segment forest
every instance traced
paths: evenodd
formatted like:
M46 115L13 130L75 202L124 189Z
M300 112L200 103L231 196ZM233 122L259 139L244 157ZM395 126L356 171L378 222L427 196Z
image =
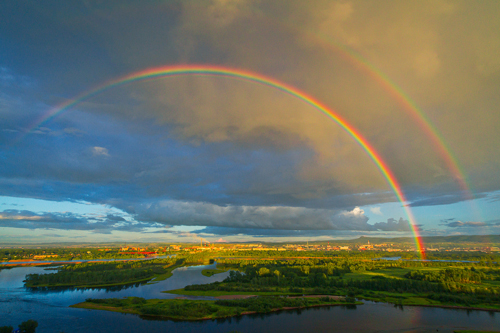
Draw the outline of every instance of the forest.
M157 259L142 261L108 262L88 263L65 265L57 268L57 272L49 274L30 274L26 275L25 282L26 287L32 288L47 287L66 287L70 286L79 287L95 287L144 282L148 281L155 277L160 277L171 272L175 268L179 267L184 263L184 259L177 259L173 258Z
M245 293L310 294L344 295L369 300L389 301L398 304L445 305L497 309L500 309L500 269L498 264L490 262L477 263L463 262L464 263L373 260L360 260L345 258L325 259L263 260L226 259L218 261L218 267L231 270L228 277L222 282L216 282L209 284L187 286L182 291L173 291L181 293L210 295L210 291L215 292Z

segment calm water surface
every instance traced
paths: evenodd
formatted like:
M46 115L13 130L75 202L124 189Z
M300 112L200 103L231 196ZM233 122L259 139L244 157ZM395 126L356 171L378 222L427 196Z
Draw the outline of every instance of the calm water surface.
M134 315L91 310L69 308L68 306L83 301L88 297L97 298L136 296L148 298L173 298L178 295L161 293L161 291L180 288L193 283L207 283L223 280L229 273L218 274L208 278L201 274L201 270L215 267L215 265L186 267L174 270L172 277L156 284L136 286L114 291L95 290L32 291L25 288L23 281L26 274L37 273L52 273L41 267L20 267L0 271L0 326L9 325L15 326L28 319L37 320L39 324L37 332L104 332L108 333L129 332L229 332L235 330L242 332L437 332L452 332L456 329L500 330L500 313L477 311L471 311L418 307L397 308L390 304L367 302L363 305L352 308L343 307L317 308L299 311L285 311L264 315L254 315L222 320L191 322L176 322L168 320L147 320Z

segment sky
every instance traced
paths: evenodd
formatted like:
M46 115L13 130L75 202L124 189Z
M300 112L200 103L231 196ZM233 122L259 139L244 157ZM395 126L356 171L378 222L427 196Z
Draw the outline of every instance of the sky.
M89 1L47 1L5 1L0 4L0 244L55 242L198 242L201 237L211 242L333 240L366 236L389 237L414 236L414 228L423 236L476 234L487 235L500 234L500 10L499 1L382 1L280 0ZM184 67L222 68L275 82L272 86L243 77L197 73L141 79L112 86L108 84L144 71L175 66ZM381 168L351 133L304 99L304 95L322 105L360 135L385 168ZM390 186L386 174L393 175L396 186Z

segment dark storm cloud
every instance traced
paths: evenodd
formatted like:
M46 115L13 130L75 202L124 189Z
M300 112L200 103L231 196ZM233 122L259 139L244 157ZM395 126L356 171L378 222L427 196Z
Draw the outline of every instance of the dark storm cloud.
M364 211L357 207L349 211L345 211L321 209L313 209L298 207L270 206L242 206L228 205L222 206L209 203L197 202L188 202L168 200L159 202L147 203L134 207L135 218L140 221L148 221L172 225L214 226L225 227L256 228L260 229L313 230L374 230L372 226L367 224L368 218L364 215Z
M234 1L171 1L139 5L135 2L109 1L105 3L73 1L1 2L0 82L0 195L100 203L119 207L146 223L128 227L138 231L148 223L179 224L254 228L406 231L404 221L389 220L371 225L363 214L345 215L358 206L396 201L385 180L365 152L337 125L298 99L269 88L232 79L199 77L156 80L117 87L86 100L26 134L34 122L56 106L108 80L150 67L198 62L246 69L268 75L299 88L335 110L364 135L383 157L403 187L412 207L453 204L467 199L434 145L412 116L377 81L339 55L336 43L358 51L411 96L417 106L432 120L457 157L480 199L500 188L498 87L500 69L499 54L498 2L489 2L477 7L474 3L438 1L433 3L344 1L287 1L272 3L246 0ZM88 225L82 216L46 216L48 223L71 226ZM113 220L108 218L101 229L105 233Z
M350 197L344 195L340 197L303 196L308 189L321 188L319 184L307 184L294 177L297 161L310 157L308 151L299 147L293 151L278 152L243 150L236 150L230 143L222 147L215 145L190 145L182 144L156 133L152 137L141 132L130 133L126 125L120 123L106 122L101 117L72 110L61 119L61 127L52 130L59 135L37 136L30 134L12 148L8 147L0 157L3 161L0 183L0 193L5 195L24 196L54 200L84 200L101 203L114 201L119 198L123 201L130 201L131 205L149 198L175 197L182 200L209 202L217 204L254 205L273 204L306 205L314 208L331 207L345 208L357 203L377 202L381 195L376 194ZM72 135L76 130L84 134L76 136ZM18 164L30 167L18 168ZM67 127L72 129L68 134Z
M391 218L384 222L379 222L372 225L366 223L362 229L354 225L347 227L344 229L337 228L334 230L297 230L269 229L245 228L212 226L193 232L218 235L223 236L238 235L261 236L274 236L278 237L280 236L287 237L285 236L296 237L307 236L309 237L341 235L356 235L356 232L361 231L372 231L395 232L411 232L412 230L408 221L401 218L398 220ZM354 232L350 234L345 231ZM416 225L420 228L422 226Z

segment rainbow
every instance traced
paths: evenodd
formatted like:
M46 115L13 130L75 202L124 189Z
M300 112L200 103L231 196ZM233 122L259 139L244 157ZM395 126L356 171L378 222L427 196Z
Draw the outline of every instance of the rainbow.
M107 82L89 91L82 93L74 99L66 102L52 109L46 114L29 127L27 133L61 113L76 105L84 100L101 93L112 88L133 82L151 79L177 76L192 75L226 77L249 81L273 88L299 99L321 112L342 127L361 147L368 155L380 171L395 194L397 198L402 204L409 220L410 226L414 236L416 248L422 259L425 259L425 249L416 224L415 219L408 205L405 204L407 200L403 192L401 187L393 173L378 153L362 135L361 133L343 119L335 112L317 100L303 92L289 85L263 75L244 70L210 65L194 65L182 65L151 68L133 73Z
M299 34L306 34L309 38L313 39L318 43L332 50L357 69L362 71L379 84L393 99L397 101L410 116L415 119L420 128L426 133L438 153L445 162L452 175L459 185L463 192L465 200L472 200L474 197L471 186L466 180L467 178L463 169L440 133L435 127L432 122L404 90L400 87L386 74L369 61L358 52L347 46L304 26L297 27L295 22L290 22L286 20L281 20L274 16L266 18L271 22L277 21L287 28L294 31ZM261 11L255 11L254 15L267 16ZM477 214L477 207L474 209Z

